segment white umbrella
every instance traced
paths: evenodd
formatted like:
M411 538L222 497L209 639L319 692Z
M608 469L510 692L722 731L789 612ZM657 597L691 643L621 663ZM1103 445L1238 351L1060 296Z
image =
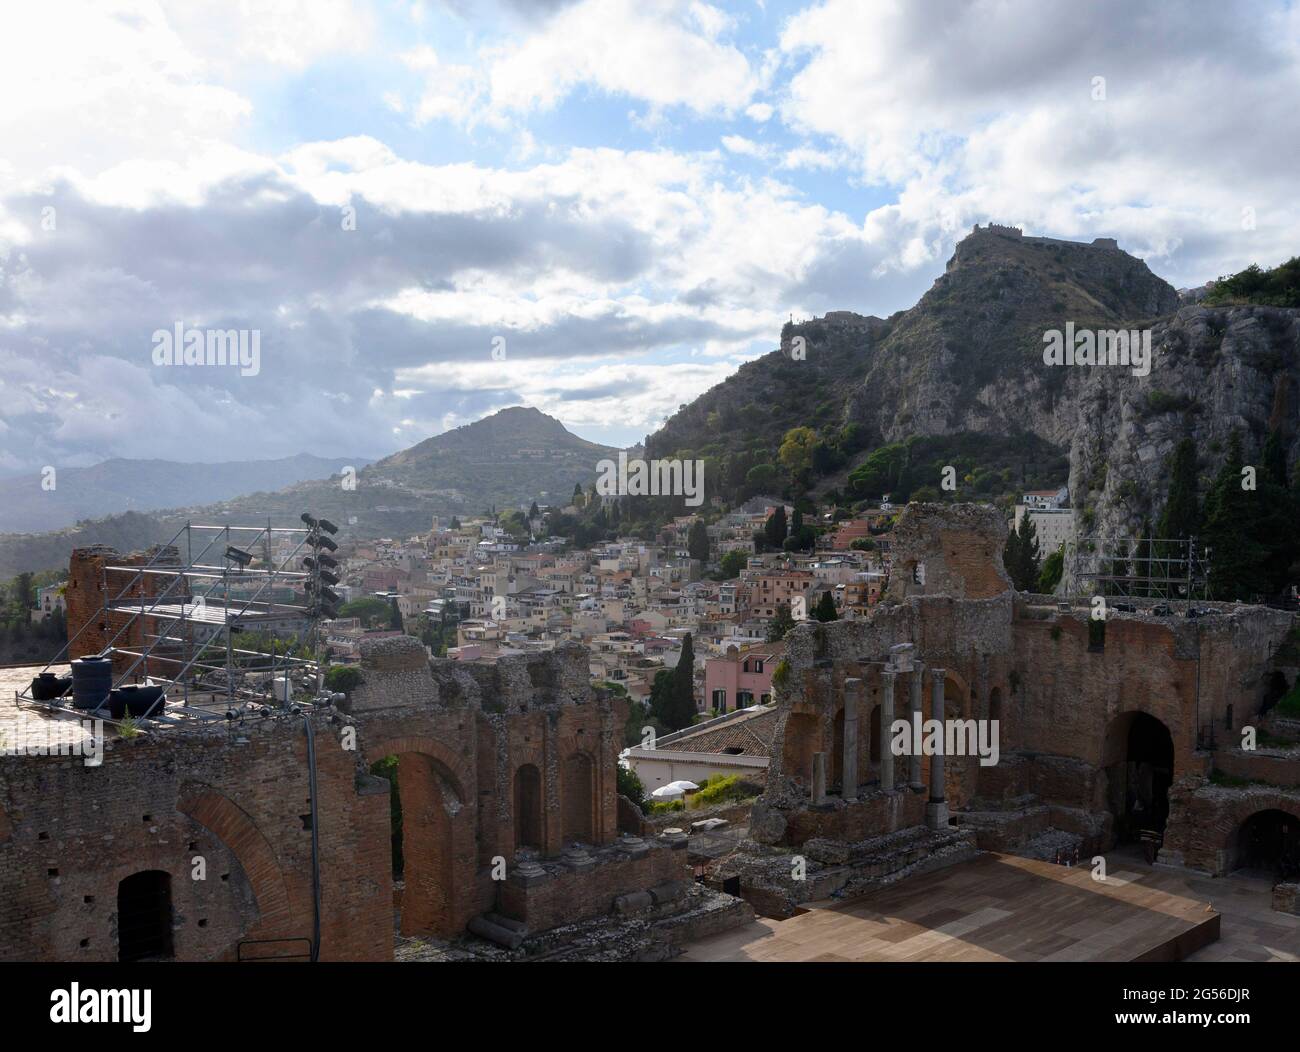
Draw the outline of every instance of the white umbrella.
M699 788L695 783L685 780L678 780L663 786L655 790L650 794L652 798L664 800L681 798L687 791L695 790Z

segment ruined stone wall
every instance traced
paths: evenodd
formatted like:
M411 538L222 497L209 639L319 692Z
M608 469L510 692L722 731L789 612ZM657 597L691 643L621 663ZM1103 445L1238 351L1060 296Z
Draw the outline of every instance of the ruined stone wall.
M1076 759L1096 769L1124 760L1121 716L1142 711L1160 720L1169 731L1174 745L1175 778L1207 774L1208 754L1197 748L1229 733L1238 736L1242 725L1258 717L1270 657L1284 638L1291 619L1286 614L1255 607L1243 607L1220 616L1189 621L1109 612L1102 647L1090 642L1089 625L1083 614L1046 614L1017 618L1014 626L1016 682L1005 703L1004 749ZM1097 785L1082 784L1067 797L1046 796L1104 809ZM986 779L991 786L1005 771Z
M1280 810L1300 821L1300 788L1282 789L1269 786L1254 786L1239 788L1184 784L1171 790L1171 812L1160 857L1161 861L1187 866L1218 876L1226 875L1236 867L1238 845L1237 836L1243 824L1259 811Z
M636 894L669 882L690 882L692 870L688 860L686 836L679 836L669 841L663 838L646 841L634 850L621 850L616 846L595 852L577 862L559 861L537 867L542 871L525 878L517 874L501 884L497 904L497 913L525 922L531 931L540 931L610 913L619 896Z
M310 938L312 933L311 831L305 736L302 717L242 731L238 727L203 736L178 733L110 741L101 767L87 766L81 757L6 757L0 761L0 803L12 829L0 845L0 884L6 891L0 910L0 960L104 961L117 959L117 893L120 880L147 869L170 875L175 957L188 960L232 960L241 940ZM343 750L335 726L317 717L318 811L323 892L321 959L377 960L391 957L387 794L375 795L357 782L354 755ZM245 948L260 953L304 952L303 944Z

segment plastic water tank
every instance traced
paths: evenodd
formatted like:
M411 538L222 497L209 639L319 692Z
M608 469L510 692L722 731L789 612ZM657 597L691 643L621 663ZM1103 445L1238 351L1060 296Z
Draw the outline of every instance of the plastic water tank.
M73 708L85 710L93 710L99 708L108 697L111 689L113 672L111 659L107 657L85 657L71 662L72 678Z

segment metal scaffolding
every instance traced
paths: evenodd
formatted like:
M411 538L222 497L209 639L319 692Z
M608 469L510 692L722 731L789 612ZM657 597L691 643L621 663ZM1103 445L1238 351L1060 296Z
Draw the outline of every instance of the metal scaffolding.
M99 583L103 600L100 616L89 618L41 671L67 663L75 644L96 623L112 635L94 656L112 659L111 692L127 686L161 687L165 701L135 722L152 725L243 720L249 714L262 717L290 713L295 690L317 700L322 691L321 668L316 659L320 620L336 615L339 599L329 586L336 583L332 524L303 514L303 527L245 526L186 523L142 565L103 564ZM108 718L112 695L93 711L74 707L72 689L56 700L37 700L31 686L17 695L20 702L93 718ZM236 645L237 635L256 633L252 645ZM307 657L291 656L291 637Z
M1073 553L1073 577L1076 582L1092 581L1095 587L1089 594L1188 602L1209 599L1210 549L1200 545L1196 538L1137 537L1131 541L1087 542L1096 555L1096 569L1088 572L1079 569L1082 558L1079 545L1075 545Z

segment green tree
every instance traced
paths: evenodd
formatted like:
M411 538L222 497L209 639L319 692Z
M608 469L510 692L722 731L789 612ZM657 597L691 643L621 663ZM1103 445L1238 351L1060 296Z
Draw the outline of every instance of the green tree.
M774 549L781 549L787 536L787 520L784 505L779 505L766 522L764 531L766 543Z
M788 603L777 603L775 615L767 628L767 642L776 642L784 639L786 634L794 627L795 623Z
M1004 566L1015 588L1020 591L1030 591L1036 586L1039 574L1039 552L1035 526L1030 515L1027 513L1022 516L1019 528L1010 531L1003 552Z
M710 552L710 546L707 528L702 520L697 518L691 525L688 534L688 552L690 557L704 563L708 563Z
M389 604L374 596L368 596L353 600L340 606L339 618L348 618L355 617L359 619L363 627L370 629L381 623L388 624L391 620Z
M388 610L389 622L389 628L398 631L403 631L403 621L396 596L390 597Z
M1265 568L1269 553L1259 541L1262 508L1256 492L1243 488L1243 454L1240 434L1234 431L1230 438L1226 458L1207 495L1205 515L1204 539L1211 552L1210 587L1214 598L1222 600L1240 599L1246 602L1269 591Z
M691 725L697 713L694 694L694 661L692 636L688 632L683 639L681 652L675 669L658 671L652 685L651 702L651 712L663 725L674 731Z
M645 792L643 784L636 772L629 767L625 767L621 763L617 765L616 784L618 793L627 798L639 809L643 809L645 802Z
M812 465L813 452L817 439L816 433L812 428L798 427L787 431L778 452L778 459L795 480L804 479Z
M1198 503L1196 449L1191 438L1183 438L1176 447L1169 464L1170 484L1166 503L1157 524L1157 536L1168 541L1187 540L1196 536L1200 529L1200 513ZM1179 557L1184 552L1184 546L1171 543L1157 545L1161 557L1172 561L1160 565L1160 575L1176 580L1184 577L1186 568Z
M722 575L726 579L735 579L747 565L748 557L743 551L733 550L724 554L720 563Z
M831 591L825 589L813 611L813 618L820 622L828 622L837 620L839 616Z
M1064 545L1062 544L1044 560L1038 578L1037 589L1041 594L1053 594L1063 575Z

